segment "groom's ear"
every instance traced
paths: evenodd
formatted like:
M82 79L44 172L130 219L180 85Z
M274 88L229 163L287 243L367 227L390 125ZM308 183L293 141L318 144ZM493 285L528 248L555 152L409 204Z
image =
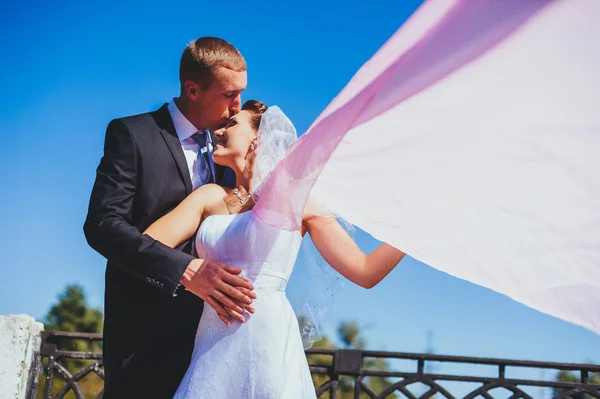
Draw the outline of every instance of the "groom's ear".
M194 100L196 100L198 95L199 95L200 91L199 85L195 82L191 80L187 80L184 84L184 89L186 96Z

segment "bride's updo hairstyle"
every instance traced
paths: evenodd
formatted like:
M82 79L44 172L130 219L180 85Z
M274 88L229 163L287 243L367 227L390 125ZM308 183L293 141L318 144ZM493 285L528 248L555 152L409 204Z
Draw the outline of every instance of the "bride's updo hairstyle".
M256 131L259 129L261 119L264 113L267 111L268 107L261 102L254 100L248 100L242 106L241 110L251 112L253 115L250 120L250 123L253 129Z

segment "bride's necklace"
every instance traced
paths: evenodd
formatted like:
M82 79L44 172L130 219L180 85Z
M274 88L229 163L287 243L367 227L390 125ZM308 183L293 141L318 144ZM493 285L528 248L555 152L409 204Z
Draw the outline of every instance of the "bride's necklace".
M252 193L250 192L246 195L245 196L241 195L237 187L235 189L234 187L233 194L239 199L240 203L240 204L244 204L252 195Z

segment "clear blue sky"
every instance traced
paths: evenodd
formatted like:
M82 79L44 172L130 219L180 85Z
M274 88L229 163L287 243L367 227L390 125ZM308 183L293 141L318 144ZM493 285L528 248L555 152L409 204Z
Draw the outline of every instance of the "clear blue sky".
M245 99L256 98L268 104L277 104L292 118L300 131L305 130L358 69L421 3L414 0L374 0L336 4L306 1L285 4L281 2L106 2L89 5L85 2L38 3L9 1L0 5L0 69L0 181L1 243L0 314L28 313L40 319L66 283L78 282L85 286L93 305L102 305L105 260L88 247L81 232L95 170L101 154L105 127L111 118L153 110L179 93L177 74L180 53L189 40L204 35L222 36L241 49L249 65L249 83ZM379 286L369 292L347 284L337 300L334 311L338 319L356 320L366 327L369 348L420 352L426 349L426 332L432 330L436 353L577 362L600 361L600 336L527 308L493 292L446 275L408 258ZM376 243L369 236L358 234L359 245L369 251ZM291 299L303 289L301 277L290 283Z

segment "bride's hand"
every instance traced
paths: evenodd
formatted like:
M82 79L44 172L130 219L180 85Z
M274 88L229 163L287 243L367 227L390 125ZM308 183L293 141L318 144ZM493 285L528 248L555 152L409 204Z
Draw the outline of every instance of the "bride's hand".
M225 310L229 313L229 316L224 316L218 313L217 314L221 321L222 321L229 326L231 322L230 317L238 318L236 316L237 312L230 308L224 305ZM234 300L238 306L242 307L243 309L247 311L251 314L255 314L255 309L251 305ZM256 298L256 295L251 291L243 287L234 287L246 295Z

